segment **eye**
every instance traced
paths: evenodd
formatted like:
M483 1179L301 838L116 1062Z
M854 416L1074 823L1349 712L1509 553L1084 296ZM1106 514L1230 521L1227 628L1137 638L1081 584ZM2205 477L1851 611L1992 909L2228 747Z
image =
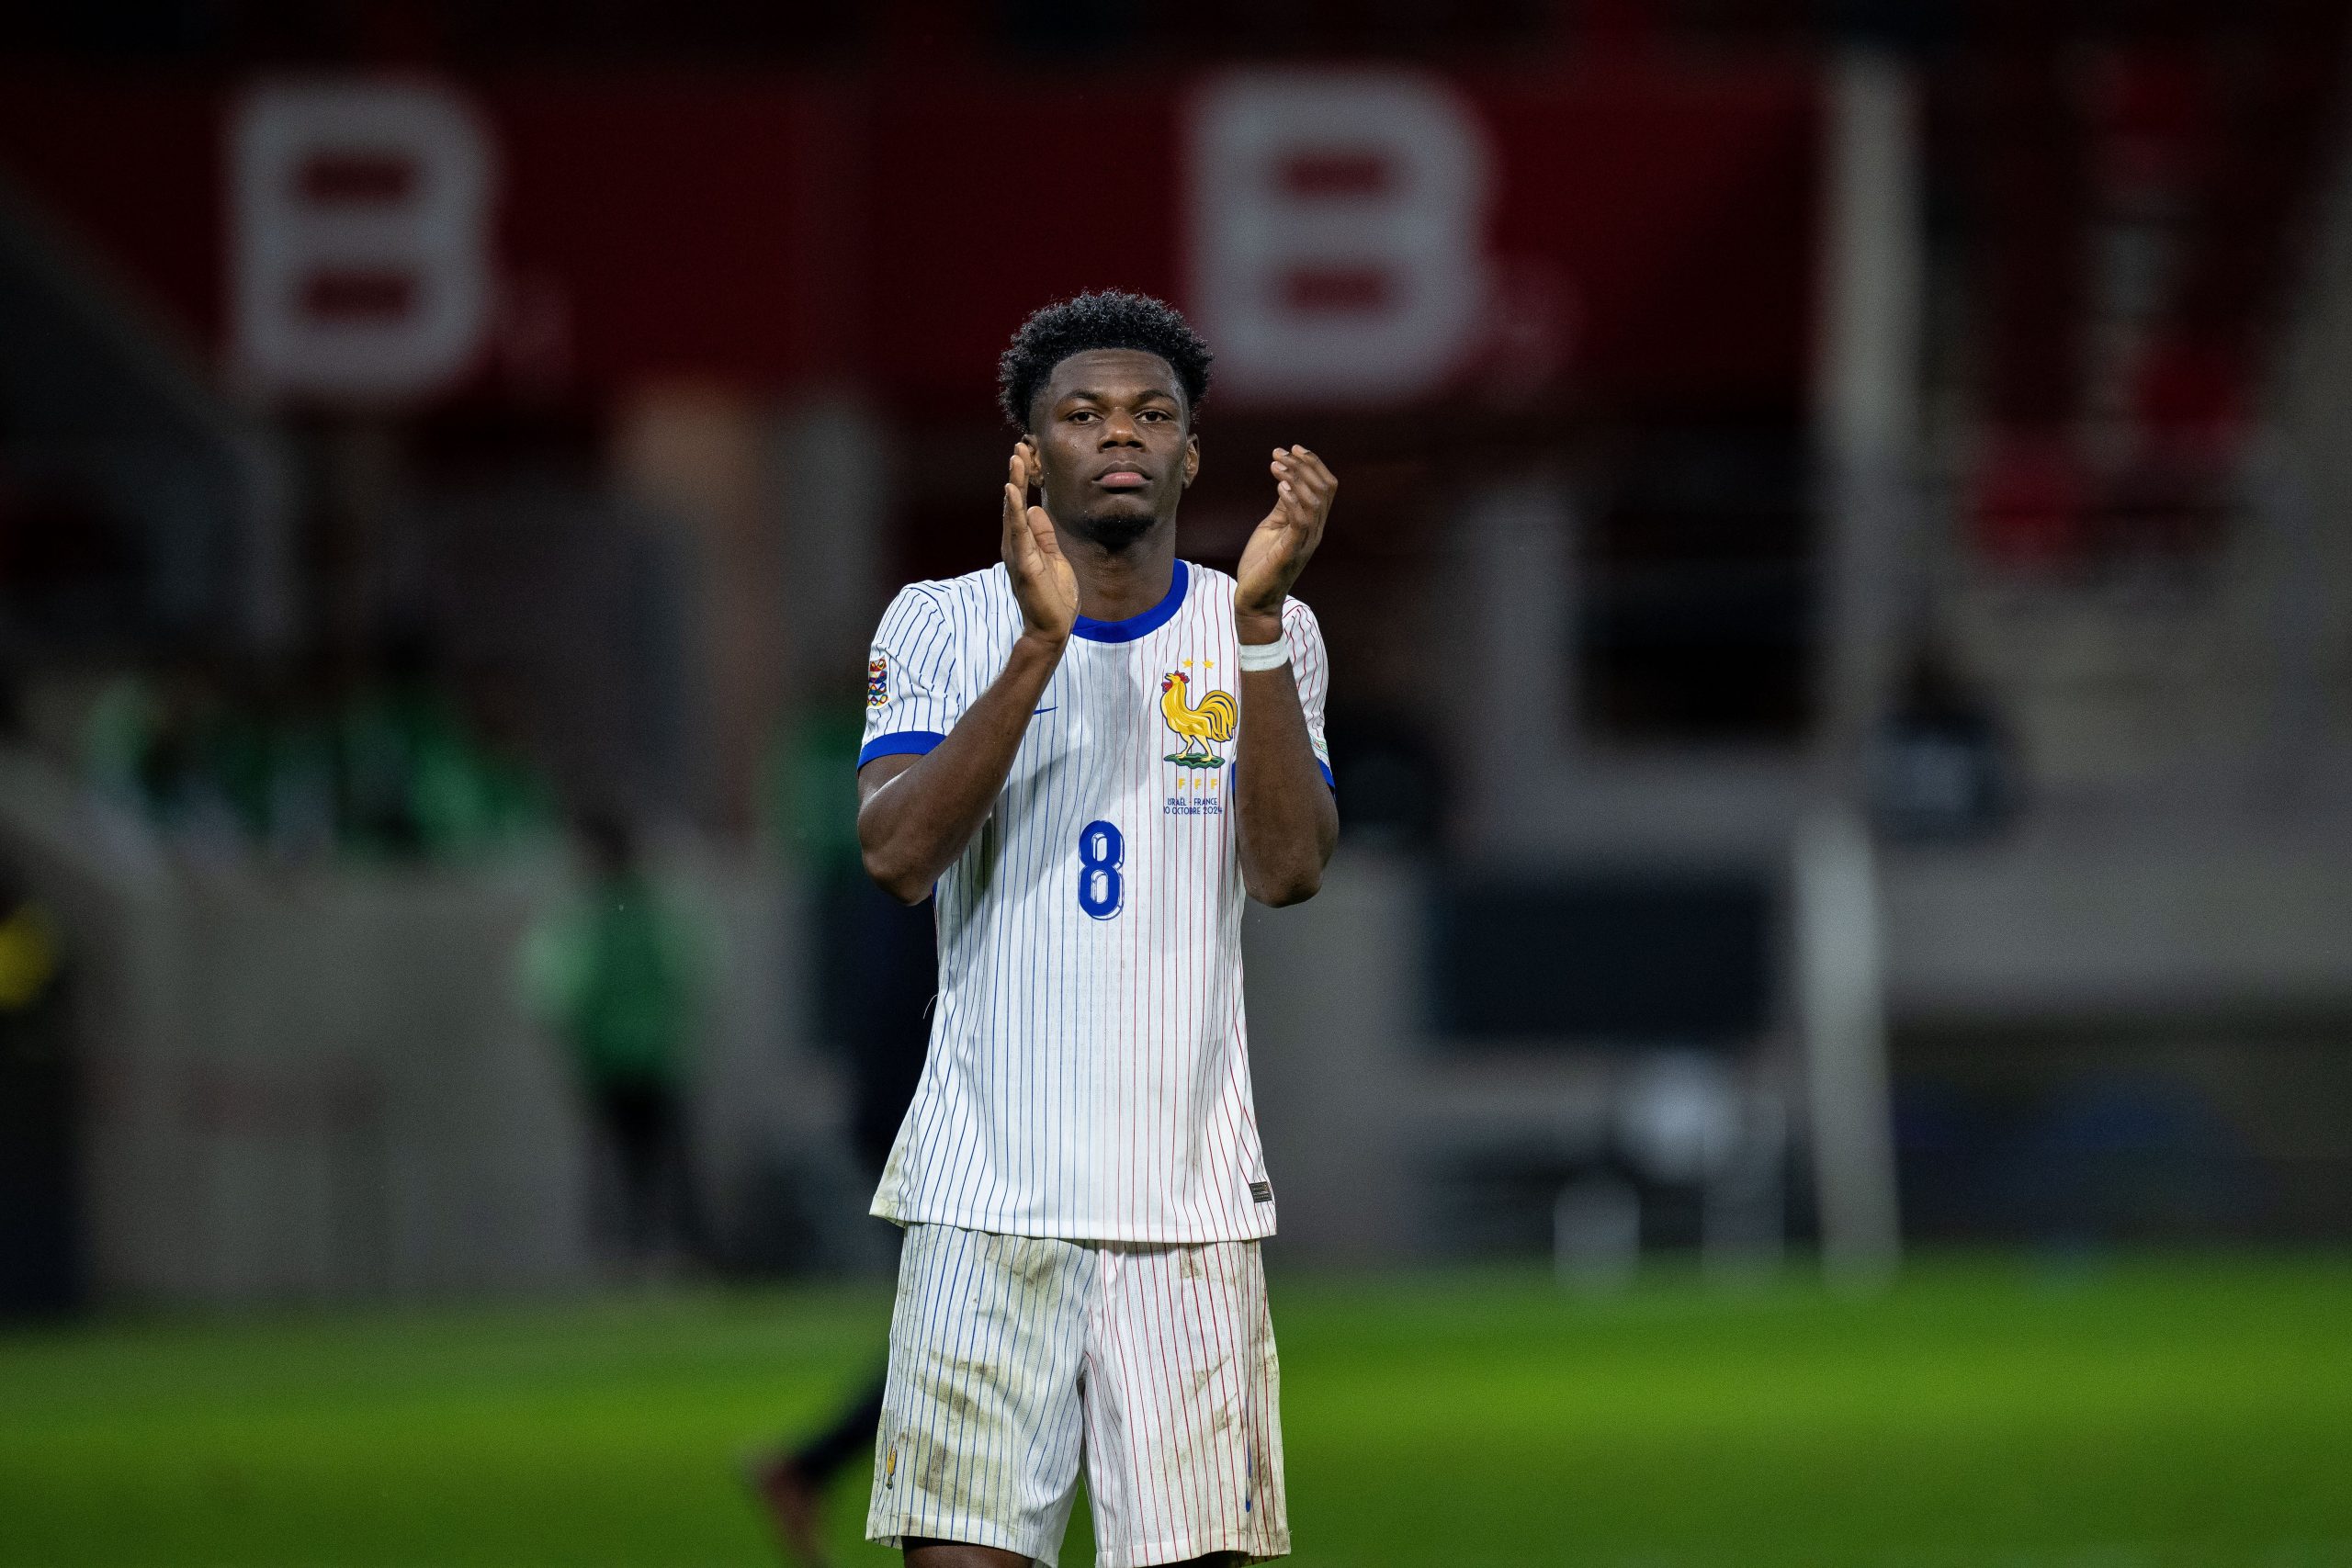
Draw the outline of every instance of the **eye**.
M1091 421L1096 417L1092 411L1083 410L1075 411L1067 417L1073 423L1083 423Z
M1170 416L1167 412L1162 410L1154 409L1144 411L1139 416L1142 420L1153 422L1165 422Z

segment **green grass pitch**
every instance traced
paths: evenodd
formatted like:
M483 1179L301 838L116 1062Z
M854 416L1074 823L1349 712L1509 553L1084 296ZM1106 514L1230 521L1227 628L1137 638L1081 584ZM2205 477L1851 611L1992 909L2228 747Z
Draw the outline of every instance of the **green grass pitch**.
M1503 1273L1275 1281L1294 1532L1302 1566L1592 1564L1637 1568L1867 1564L1878 1568L2168 1568L2179 1564L2352 1568L2352 1263L2209 1258L2116 1263L2052 1274L2018 1261L1941 1261L1917 1269L1884 1297L1845 1301L1799 1283L1729 1292L1668 1279L1604 1303L1565 1297L1540 1276ZM655 1301L217 1322L128 1323L0 1335L0 1563L133 1567L757 1564L775 1561L732 1468L748 1447L820 1418L878 1359L888 1300L865 1288L703 1294ZM845 1476L832 1522L845 1568L894 1560L857 1541L865 1476ZM1062 1561L1092 1561L1081 1522Z

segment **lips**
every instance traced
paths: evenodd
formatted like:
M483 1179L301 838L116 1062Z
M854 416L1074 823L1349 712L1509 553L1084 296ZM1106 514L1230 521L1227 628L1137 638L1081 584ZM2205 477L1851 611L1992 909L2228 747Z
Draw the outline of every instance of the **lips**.
M1114 491L1134 491L1146 488L1150 480L1141 471L1131 468L1114 468L1098 477L1095 482L1102 488Z

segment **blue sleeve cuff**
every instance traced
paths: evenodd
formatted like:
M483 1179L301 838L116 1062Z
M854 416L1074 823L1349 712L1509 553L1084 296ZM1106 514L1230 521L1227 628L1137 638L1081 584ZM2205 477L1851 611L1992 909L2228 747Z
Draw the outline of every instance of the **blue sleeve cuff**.
M1317 764L1329 787L1336 793L1336 782L1330 765L1318 757Z
M922 755L936 748L945 739L943 733L919 730L909 730L883 735L867 741L862 747L856 761L860 768L879 757L902 754Z

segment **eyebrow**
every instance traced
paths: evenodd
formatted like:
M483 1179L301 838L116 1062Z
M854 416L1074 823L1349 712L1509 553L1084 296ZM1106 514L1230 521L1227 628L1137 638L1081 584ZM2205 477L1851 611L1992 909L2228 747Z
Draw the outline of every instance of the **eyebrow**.
M1080 399L1100 402L1107 402L1115 400L1113 395L1098 389L1074 389L1064 393L1059 401ZM1140 394L1136 400L1141 401L1155 398L1160 398L1182 405L1182 398L1175 390L1155 387Z

